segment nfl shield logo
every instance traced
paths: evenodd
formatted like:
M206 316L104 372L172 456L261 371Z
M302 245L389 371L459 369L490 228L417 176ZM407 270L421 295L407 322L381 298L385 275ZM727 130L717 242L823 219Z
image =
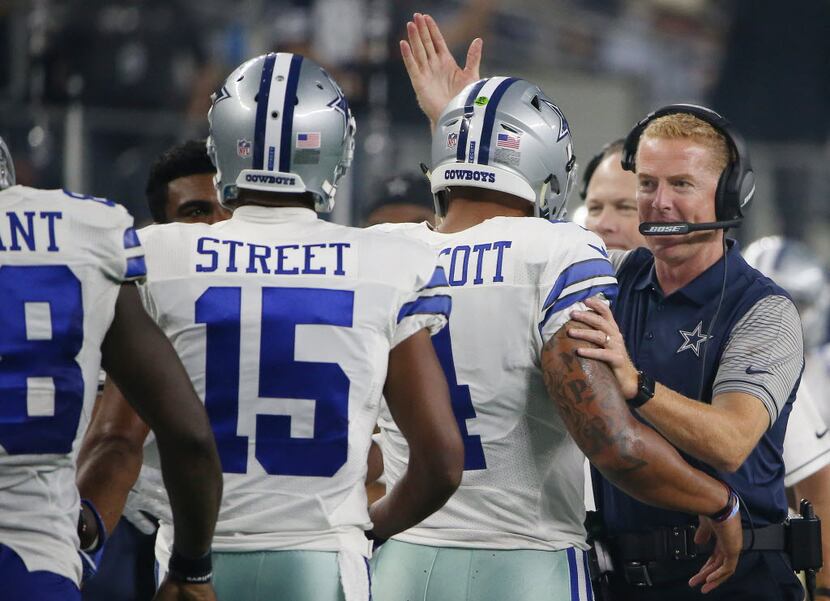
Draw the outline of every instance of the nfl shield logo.
M246 158L250 157L251 153L251 142L244 139L238 140L237 150L238 156L242 158Z
M448 134L447 139L447 147L451 149L457 147L458 135L456 132L452 132Z

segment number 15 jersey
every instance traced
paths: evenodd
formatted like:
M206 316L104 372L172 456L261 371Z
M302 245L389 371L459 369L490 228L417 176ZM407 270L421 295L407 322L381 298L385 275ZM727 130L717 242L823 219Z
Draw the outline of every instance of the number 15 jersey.
M151 226L140 231L147 258L149 278L141 293L148 309L171 340L206 407L216 439L224 474L224 490L213 547L221 552L290 549L369 552L363 530L370 527L364 486L368 448L377 418L390 349L420 329L438 330L445 324L450 305L442 273L435 274L435 252L423 243L328 223L308 209L241 206L230 220L213 225L175 224ZM169 523L161 528L160 559L173 540Z
M480 548L557 550L572 547L586 548L584 527L583 474L584 457L566 428L544 386L540 363L542 346L568 320L572 310L585 307L580 302L599 293L613 298L617 285L601 239L574 224L527 217L496 217L458 233L442 234L422 224L376 226L427 242L435 248L449 280L453 309L448 326L432 338L448 381L454 410L465 446L465 466L461 486L445 506L420 524L394 537L400 541L436 546ZM385 411L380 421L385 473L391 485L401 477L408 458L407 444Z

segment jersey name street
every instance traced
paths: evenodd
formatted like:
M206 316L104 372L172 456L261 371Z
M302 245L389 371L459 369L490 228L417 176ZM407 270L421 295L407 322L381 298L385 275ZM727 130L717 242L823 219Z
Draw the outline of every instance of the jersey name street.
M312 244L262 245L234 240L221 240L209 237L200 237L197 242L196 249L199 261L196 265L196 272L214 272L289 275L322 275L347 276L344 266L345 255L351 247L350 243L340 242L312 243Z

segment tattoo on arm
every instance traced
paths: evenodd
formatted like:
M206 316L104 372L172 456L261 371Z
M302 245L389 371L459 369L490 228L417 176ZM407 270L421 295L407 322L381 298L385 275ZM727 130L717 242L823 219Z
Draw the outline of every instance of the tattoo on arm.
M590 344L567 336L566 325L547 341L542 352L542 369L546 387L570 433L579 446L592 462L597 462L604 456L615 457L610 468L617 476L647 467L644 450L644 443L636 434L636 427L631 429L631 422L634 418L624 400L611 369L602 362L577 356L576 348Z

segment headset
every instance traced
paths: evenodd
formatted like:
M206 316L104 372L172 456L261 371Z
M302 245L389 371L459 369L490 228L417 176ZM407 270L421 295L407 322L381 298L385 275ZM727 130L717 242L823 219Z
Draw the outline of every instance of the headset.
M587 195L587 190L594 173L604 159L616 152L621 151L624 141L623 137L605 144L598 153L591 158L585 169L582 180L582 186L579 192L582 199L586 201Z
M647 126L654 120L663 116L681 113L690 114L709 124L724 137L730 149L731 159L720 176L715 195L716 222L704 223L673 222L669 223L642 223L639 228L642 235L671 235L684 234L695 231L723 229L740 226L743 218L743 210L748 207L755 193L755 176L750 162L748 150L742 137L724 117L709 108L691 104L672 104L656 110L637 123L627 136L623 144L621 164L624 170L636 172L636 155L640 139Z

